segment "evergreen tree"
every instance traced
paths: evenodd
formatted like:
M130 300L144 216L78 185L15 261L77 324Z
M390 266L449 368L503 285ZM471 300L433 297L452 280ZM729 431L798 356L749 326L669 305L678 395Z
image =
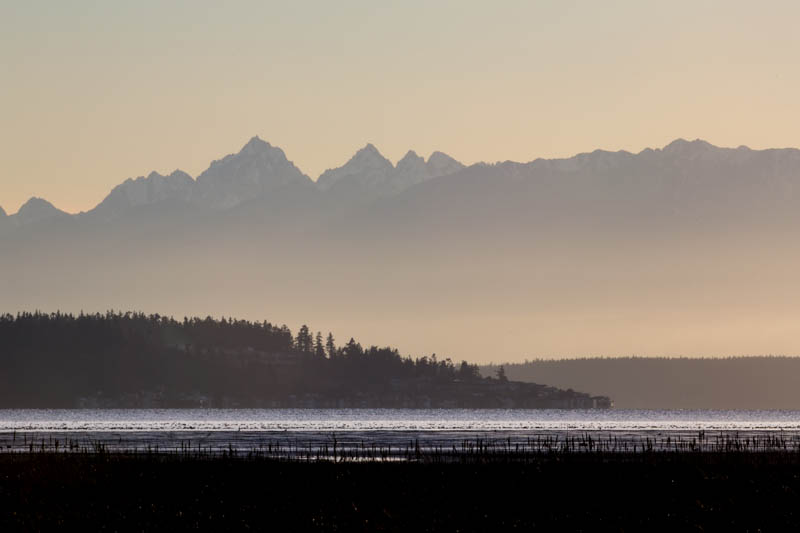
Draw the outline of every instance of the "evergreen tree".
M312 353L313 341L308 326L303 324L297 334L296 341L297 349L305 353Z
M461 380L468 381L480 378L479 366L475 365L470 365L467 361L463 360L461 364L458 372L458 376Z
M329 358L331 359L335 358L336 354L336 348L334 338L331 332L329 332L326 341L325 348Z
M501 365L498 369L496 373L497 379L502 382L507 382L508 380L507 376L506 375L505 370L503 365Z
M324 348L321 332L318 331L315 337L314 352L316 356L321 358L325 357L325 346Z
M347 344L343 350L343 355L349 358L359 357L359 356L363 355L363 350L362 346L358 343L351 337Z

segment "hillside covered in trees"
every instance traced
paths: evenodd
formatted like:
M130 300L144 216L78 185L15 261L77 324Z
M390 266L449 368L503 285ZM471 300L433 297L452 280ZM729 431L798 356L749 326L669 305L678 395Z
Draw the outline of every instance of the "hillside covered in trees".
M363 347L353 339L339 346L331 334L324 336L304 326L295 334L284 326L230 319L184 318L181 322L167 316L108 312L104 314L25 313L0 316L0 407L477 407L539 408L556 407L609 407L610 399L536 384L509 381L501 370L495 377L481 377L477 366L438 358L434 355L412 359L391 348Z

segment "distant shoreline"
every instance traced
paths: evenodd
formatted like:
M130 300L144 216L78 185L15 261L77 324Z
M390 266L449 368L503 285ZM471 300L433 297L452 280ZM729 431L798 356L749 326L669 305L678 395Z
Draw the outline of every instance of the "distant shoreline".
M778 356L742 356L721 358L612 357L557 359L549 360L539 359L522 363L508 363L503 366L509 379L542 382L558 387L566 386L596 394L604 394L613 397L616 409L725 409L769 410L800 409L800 357ZM482 365L482 375L491 375L499 367L491 365Z
M461 408L610 408L611 398L540 384L508 380L501 367L494 377L481 377L477 365L429 356L412 358L391 347L363 346L352 338L338 346L332 334L325 336L303 324L295 335L287 326L243 320L185 317L180 321L168 316L110 311L102 314L30 313L0 315L0 342L4 349L0 357L0 407L37 408L77 407L82 408Z

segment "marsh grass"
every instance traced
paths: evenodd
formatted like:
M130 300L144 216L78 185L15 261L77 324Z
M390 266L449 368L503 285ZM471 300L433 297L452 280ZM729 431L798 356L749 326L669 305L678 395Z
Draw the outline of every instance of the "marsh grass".
M34 455L49 454L148 457L162 456L177 459L197 460L223 458L246 460L266 460L296 462L388 462L459 463L463 464L509 462L520 463L537 462L543 459L573 456L612 456L617 460L688 454L720 455L725 454L766 454L774 456L800 457L800 434L776 432L743 435L722 432L711 435L701 431L694 435L669 435L637 436L609 434L605 436L587 433L571 435L536 435L521 439L508 437L503 439L479 437L451 442L426 442L414 437L402 445L389 445L377 442L341 440L335 435L322 444L288 439L269 439L254 447L245 448L229 443L225 446L203 446L187 440L172 446L149 444L138 446L127 443L120 438L116 441L94 439L60 439L52 437L23 434L19 440L16 431L0 455Z
M279 531L463 531L562 530L605 531L682 530L798 530L800 523L800 453L796 440L772 434L761 437L696 436L695 440L655 439L629 447L623 441L576 434L568 439L543 438L527 441L472 439L445 447L427 446L414 439L400 447L382 447L374 443L348 443L336 438L321 446L274 442L247 451L234 448L206 449L185 443L171 449L112 450L107 443L22 439L27 448L0 453L0 531L29 531L77 528L88 531L272 530Z
M410 443L403 448L404 458L366 446L351 450L308 451L273 447L272 452L192 449L112 452L102 445L69 450L0 453L0 531L79 529L89 531L273 530L279 531L510 531L514 530L653 531L715 530L720 531L760 530L795 531L800 527L800 455L795 451L744 451L744 445L711 452L638 451L634 452L578 451L568 448L522 454L512 447L471 442L462 450L425 450Z

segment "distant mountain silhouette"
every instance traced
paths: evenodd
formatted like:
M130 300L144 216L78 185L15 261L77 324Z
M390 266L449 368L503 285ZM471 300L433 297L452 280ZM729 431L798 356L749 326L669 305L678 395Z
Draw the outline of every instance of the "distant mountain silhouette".
M711 213L698 211L738 202L744 204L793 200L797 190L796 178L800 163L800 151L796 149L760 150L718 148L702 140L688 141L679 138L661 149L646 149L639 153L596 151L564 159L538 159L528 163L477 164L465 170L464 165L440 152L434 152L427 161L410 150L395 166L370 143L361 149L340 168L325 170L315 184L289 160L281 149L254 137L240 151L213 162L196 180L178 169L167 177L153 171L149 176L128 180L113 189L103 201L87 214L119 216L132 208L165 202L177 202L220 210L230 209L252 200L275 194L292 185L323 191L345 192L354 199L392 196L437 178L451 177L446 181L438 180L428 188L414 189L413 194L422 195L448 188L458 195L473 194L475 202L513 190L535 201L525 208L552 211L581 208L587 214L605 212L633 211L679 215L683 213L707 218ZM31 198L13 219L16 226L65 214L41 198Z
M280 148L274 147L255 136L242 149L238 154L230 155L218 161L214 161L207 170L198 176L196 186L191 197L192 202L204 206L220 209L230 208L241 204L251 199L263 196L288 185L297 183L312 186L312 181L294 165Z
M367 189L376 187L385 182L394 169L390 161L382 156L372 144L368 144L360 150L340 168L326 170L319 178L317 182L320 189L327 190L336 186L347 185L356 185Z
M176 170L168 176L163 176L156 172L152 172L146 177L139 177L135 179L129 179L116 187L110 193L91 213L106 218L119 216L136 207L170 201L188 202L191 197L195 182L188 174L180 170Z
M325 171L315 183L288 160L284 152L255 136L239 152L215 161L195 179L179 169L167 176L152 171L147 177L130 178L114 188L104 200L89 212L76 215L105 220L122 216L138 207L169 203L218 210L227 210L270 195L281 195L288 189L304 188L309 191L316 189L351 195L353 200L390 195L432 178L455 173L465 166L441 152L434 152L427 162L411 150L396 166L381 155L373 145L369 144L360 150L342 167ZM32 198L24 207L22 215L14 219L17 226L46 219L66 213L46 207L51 205L38 198Z
M69 216L43 200L33 199L16 214L0 218L4 310L134 308L210 314L222 309L253 319L269 312L356 332L418 352L429 349L473 360L508 360L541 353L695 353L699 354L800 353L800 342L792 332L800 290L794 279L800 260L795 236L800 226L800 149L719 148L704 141L677 140L664 147L635 153L598 150L568 158L465 166L438 151L425 160L411 150L395 165L368 144L339 168L325 171L315 183L293 164L281 149L254 137L238 152L215 162L195 180L181 171L124 181L90 212Z
M10 222L15 226L21 226L29 224L34 224L54 218L62 218L70 215L56 208L49 202L41 198L36 197L32 197L21 207L17 213L9 217Z
M391 195L432 178L452 174L465 167L462 164L440 152L435 152L427 162L413 151L409 151L398 163L396 167L387 159L381 155L372 144L367 144L340 168L327 170L318 178L317 185L322 190L345 191L350 194L364 194L370 197Z
M220 210L226 210L271 194L280 194L285 187L299 186L324 192L346 192L352 200L392 196L440 177L429 188L415 188L411 194L422 196L448 189L444 194L466 195L479 202L514 191L514 196L535 202L524 207L529 210L559 211L581 209L586 216L601 213L621 215L621 211L668 215L689 215L707 218L717 209L738 203L755 205L777 201L781 204L793 200L797 190L796 178L800 163L800 150L790 149L754 151L742 146L736 149L719 148L701 140L689 141L678 139L659 150L647 149L639 153L596 151L564 159L538 159L528 163L477 164L465 170L464 165L440 152L434 152L427 161L410 150L395 166L370 143L361 149L340 168L325 170L315 184L289 160L281 149L254 137L240 151L213 162L196 180L178 169L167 177L153 171L149 176L128 180L113 189L101 203L87 214L118 216L136 207L167 202L177 202ZM12 219L17 226L65 214L41 198L31 198Z

